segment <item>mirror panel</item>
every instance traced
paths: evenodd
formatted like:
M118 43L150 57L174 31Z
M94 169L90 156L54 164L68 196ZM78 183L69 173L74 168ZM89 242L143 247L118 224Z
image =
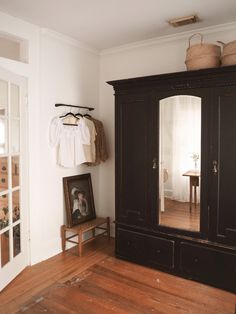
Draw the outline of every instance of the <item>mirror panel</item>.
M200 231L200 176L201 162L200 158L201 154L201 98L193 96L183 95L165 98L160 101L159 114L159 209L159 224L175 228L196 231Z

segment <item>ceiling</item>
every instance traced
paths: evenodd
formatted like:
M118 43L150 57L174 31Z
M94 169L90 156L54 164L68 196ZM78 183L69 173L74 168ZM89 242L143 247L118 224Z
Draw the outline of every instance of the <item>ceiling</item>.
M216 25L227 23L236 22L236 4L235 0L131 0L25 0L0 0L0 11L4 12L42 27L50 29L76 39L89 45L94 48L101 50L135 42L196 29ZM201 21L195 24L174 28L167 23L168 20L185 16L197 13Z

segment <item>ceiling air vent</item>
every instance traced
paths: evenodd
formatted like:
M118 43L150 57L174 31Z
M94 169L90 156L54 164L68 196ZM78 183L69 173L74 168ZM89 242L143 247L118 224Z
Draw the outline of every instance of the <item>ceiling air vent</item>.
M197 15L192 15L188 16L175 19L169 20L168 22L171 26L176 27L182 26L195 23L199 21L199 19Z

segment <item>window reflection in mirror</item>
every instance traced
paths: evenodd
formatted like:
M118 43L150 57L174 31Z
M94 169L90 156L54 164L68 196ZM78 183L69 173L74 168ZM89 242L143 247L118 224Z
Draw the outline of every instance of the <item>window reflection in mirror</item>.
M200 158L201 154L201 98L194 96L183 95L165 98L161 100L159 112L160 119L159 130L159 216L159 224L175 228L196 231L200 231L200 176L201 162Z

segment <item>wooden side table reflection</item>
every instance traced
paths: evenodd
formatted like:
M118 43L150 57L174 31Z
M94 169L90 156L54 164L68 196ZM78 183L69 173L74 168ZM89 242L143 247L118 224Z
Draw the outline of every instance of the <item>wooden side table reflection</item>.
M197 201L197 187L199 187L199 181L200 173L199 171L191 170L183 174L183 176L188 176L189 178L190 189L189 200L189 208L191 212L192 206L192 189L194 189L194 204L196 209Z

